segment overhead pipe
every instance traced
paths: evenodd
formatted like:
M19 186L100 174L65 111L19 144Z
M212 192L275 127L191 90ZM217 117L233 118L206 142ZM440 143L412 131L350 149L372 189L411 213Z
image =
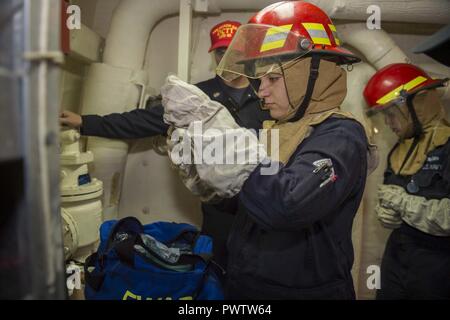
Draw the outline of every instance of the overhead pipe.
M178 51L178 77L184 81L189 82L190 64L191 33L192 27L192 0L180 0L179 32Z
M168 0L164 1L154 0L122 0L114 11L105 45L104 54L104 63L120 67L135 69L142 69L147 46L150 33L157 22L167 16L179 13L180 5L180 0ZM216 12L218 7L222 10L229 10L256 11L274 2L270 0L249 0L245 1L239 0L181 0L181 7L188 5L193 7L193 9L202 7L206 8L210 7ZM200 6L200 2L207 2L211 5ZM189 30L183 29L183 33L189 32Z
M336 26L340 40L344 43L346 43L361 52L370 64L379 69L390 63L409 62L408 58L405 53L401 50L390 36L383 29L377 29L371 30L367 28L366 24L362 23L350 23Z
M95 63L90 66L84 85L81 110L81 114L101 114L120 113L131 110L144 103L145 88L147 83L147 73L143 70L145 53L150 32L156 23L163 17L178 10L178 1L152 1L150 4L148 0L122 0L114 10L109 32L106 39L103 59L103 63ZM103 182L104 192L102 201L104 206L103 215L103 220L118 219L118 208L129 146L127 142L119 140L113 140L95 137L89 137L87 144L87 149L92 151L95 160L91 169L93 175Z
M448 0L396 0L375 2L372 0L305 0L320 7L330 16L335 19L356 20L363 21L367 20L372 13L374 8L378 6L381 16L381 21L406 22L411 23L423 23L446 24L450 21L450 13Z
M122 0L116 8L113 15L104 51L104 63L120 67L135 69L142 68L149 35L155 24L164 17L179 12L179 0L160 1L156 0ZM376 5L380 7L383 21L411 22L422 23L439 23L446 24L450 19L450 13L448 9L448 1L444 0L427 1L423 0L394 0L387 2L383 2ZM346 19L364 21L368 18L367 8L373 4L373 0L305 0L317 5L323 9L334 19ZM199 3L208 2L215 11L217 6L222 10L256 11L275 2L272 0L188 0L195 8L200 7Z

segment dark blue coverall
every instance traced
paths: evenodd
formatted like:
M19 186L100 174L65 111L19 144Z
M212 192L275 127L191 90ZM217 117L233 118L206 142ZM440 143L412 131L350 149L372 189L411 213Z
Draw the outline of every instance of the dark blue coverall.
M252 172L241 191L239 209L229 237L228 246L230 255L228 265L227 298L232 299L354 299L355 295L351 273L354 257L352 242L352 224L363 195L367 172L367 153L368 143L362 126L354 120L337 118L330 118L315 127L310 136L301 143L285 166L281 165L280 171L274 175L262 175L259 169L262 165ZM320 159L332 164L332 171L329 166L322 169L316 165Z

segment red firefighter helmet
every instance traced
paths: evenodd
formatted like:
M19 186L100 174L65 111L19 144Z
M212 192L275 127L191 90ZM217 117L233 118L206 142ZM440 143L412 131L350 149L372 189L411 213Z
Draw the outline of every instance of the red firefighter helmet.
M281 1L273 4L261 10L248 21L249 24L259 24L275 26L290 26L290 32L298 35L309 40L312 45L311 53L316 53L321 54L339 64L352 64L361 60L351 52L341 47L334 24L325 12L318 7L310 3L301 1ZM284 47L283 50L291 50L294 48ZM292 43L287 44L292 46Z
M272 71L309 54L317 55L321 58L333 61L339 64L352 64L361 60L351 52L341 47L337 36L336 29L329 17L318 6L302 1L281 1L273 4L263 9L251 18L247 24L240 27L217 69L217 73L226 80L230 74L242 75L252 78L258 78Z
M407 63L394 63L386 66L376 72L368 82L364 90L363 95L369 107L369 111L374 111L386 108L390 105L399 100L404 101L406 95L414 94L419 91L434 88L442 85L448 79L433 79L424 71L418 67Z

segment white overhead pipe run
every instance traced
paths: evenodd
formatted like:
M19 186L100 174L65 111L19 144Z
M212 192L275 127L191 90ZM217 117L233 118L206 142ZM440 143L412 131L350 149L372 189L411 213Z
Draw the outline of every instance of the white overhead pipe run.
M189 82L190 66L191 37L192 25L192 0L180 0L179 32L178 51L178 77L184 81Z
M369 63L373 65L378 70L388 64L393 63L408 62L408 59L405 53L398 47L394 41L384 30L380 29L369 30L365 23L351 23L347 24L339 25L336 26L340 40L355 48L363 54Z
M157 22L165 16L177 13L180 7L209 8L224 10L252 10L256 11L276 1L270 0L170 0L165 1L151 0L122 0L119 4L114 13L106 43L104 55L104 63L133 69L142 68L149 33ZM393 0L391 1L377 3L381 10L381 19L387 21L429 23L439 23L446 24L450 19L450 12L448 8L448 0L436 0L432 1L422 0ZM374 4L372 0L306 0L317 5L323 9L334 19L366 20L370 14L366 12L368 7ZM190 30L182 29L183 33Z
M328 13L333 19L361 20L364 21L372 14L374 7L378 7L381 14L381 21L407 22L414 23L426 23L447 24L450 20L449 0L398 0L384 1L362 0L305 0L318 6Z
M156 23L163 17L178 10L178 1L125 0L120 2L114 11L105 45L103 63L91 64L84 86L81 109L83 114L98 114L103 115L115 112L119 113L128 111L144 103L144 89L147 83L147 74L143 69L146 48L150 32ZM128 153L128 144L124 141L90 137L86 148L93 152L95 161L92 170L93 175L103 182L104 189L103 202L104 209L103 214L103 220L118 218L118 207L125 166Z
M166 16L172 14L177 13L179 9L179 0L168 0L164 1L156 0L122 0L115 9L112 17L104 52L104 63L114 65L114 66L140 70L143 66L149 35L156 23Z
M273 0L220 0L168 0L164 1L158 0L122 0L114 11L105 45L104 56L104 63L120 67L135 69L141 69L143 65L146 49L150 32L158 21L165 17L179 12L180 7L185 8L189 7L199 8L212 7L216 11L218 6L223 10L252 10L256 11L274 2ZM199 5L203 2L207 2L209 5ZM184 34L190 30L182 29Z

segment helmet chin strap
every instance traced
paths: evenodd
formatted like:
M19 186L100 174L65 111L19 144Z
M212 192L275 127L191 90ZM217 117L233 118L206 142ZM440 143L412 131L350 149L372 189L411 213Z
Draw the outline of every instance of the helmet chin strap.
M280 61L278 61L278 64L280 69L282 73L283 80L286 92L286 94L288 99L289 105L293 111L295 108L290 99L289 93L287 87L286 79L284 69Z
M415 94L407 95L404 92L403 94L406 95L406 103L407 107L412 119L413 123L413 131L414 129L413 136L416 137L421 137L423 133L423 129L421 124L417 116L413 103L413 101Z
M318 77L319 73L320 59L318 55L312 55L310 67L310 72L306 92L304 98L302 102L298 108L295 114L292 118L287 121L291 122L295 122L301 119L304 115L309 105L312 96L316 81ZM289 102L292 108L296 108L291 104L290 99ZM284 70L283 72L283 77L285 81ZM286 83L285 83L286 91L287 89ZM289 93L288 96L289 99Z
M413 142L410 147L400 168L399 173L399 175L404 166L410 157L411 157L412 153L417 146L421 137L422 137L423 133L423 129L421 124L417 116L413 103L414 94L409 95L405 92L407 91L402 91L400 94L406 98L406 103L407 107L412 119L413 123L413 138L414 138Z

